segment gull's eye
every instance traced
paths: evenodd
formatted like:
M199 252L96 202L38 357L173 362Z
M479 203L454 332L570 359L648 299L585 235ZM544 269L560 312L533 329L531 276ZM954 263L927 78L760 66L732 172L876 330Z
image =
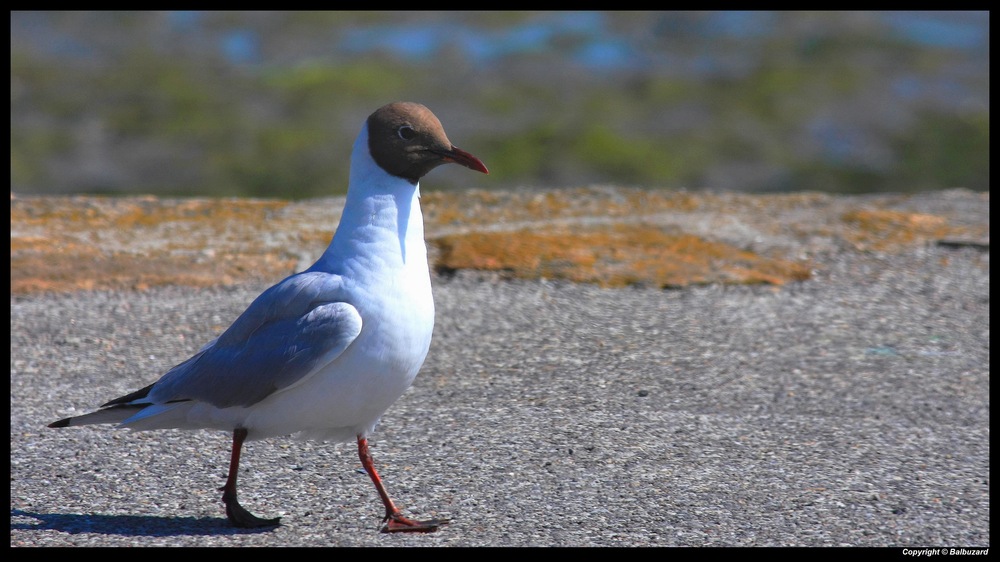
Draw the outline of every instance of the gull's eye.
M403 140L406 141L412 140L416 135L416 134L412 127L408 125L402 125L397 131L398 136Z

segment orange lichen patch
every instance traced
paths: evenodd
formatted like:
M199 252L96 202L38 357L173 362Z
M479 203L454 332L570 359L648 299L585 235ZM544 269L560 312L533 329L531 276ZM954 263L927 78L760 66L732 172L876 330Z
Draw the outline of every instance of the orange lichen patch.
M436 266L439 270L471 269L501 271L523 278L554 278L598 284L607 288L640 284L661 287L674 287L715 282L730 283L769 283L776 284L809 279L810 265L765 257L721 243L708 241L690 234L670 233L651 225L614 224L572 230L495 232L449 235L431 240L441 251Z
M471 190L458 193L450 192L430 192L422 195L422 206L428 223L439 226L484 225L591 217L632 218L668 213L709 212L760 212L767 213L794 208L813 206L830 200L830 196L816 193L770 195L722 194L594 186L559 190L490 192L481 190Z
M11 198L11 293L108 289L142 289L156 285L175 284L191 286L225 285L256 278L277 279L292 272L298 263L280 244L262 244L254 226L265 224L270 228L290 230L287 218L276 216L289 202L252 200L162 200L150 197L117 199L93 197L45 197L41 198Z
M183 258L179 256L159 253L139 255L118 252L107 255L84 251L74 254L64 251L58 252L11 255L11 294L113 289L143 290L154 286L173 285L201 287L233 285L249 279L279 279L295 269L296 260L271 254L229 254L212 260Z
M283 201L274 201L239 199L211 200L207 199L163 200L151 197L123 198L79 197L44 197L40 198L16 198L11 200L11 221L22 227L40 227L62 232L68 227L73 231L86 231L93 232L103 229L115 230L124 233L139 233L145 228L156 228L164 225L183 226L189 224L202 231L219 232L228 230L232 221L261 223L290 203Z
M430 192L422 196L422 205L428 222L443 226L491 224L600 216L613 217L631 217L673 211L691 211L717 201L720 196L671 191L653 191L625 188L588 187L561 190L494 192L474 190L459 193L443 192Z
M950 226L945 218L935 215L876 209L856 209L844 213L841 218L850 228L843 233L844 238L860 250L870 250L883 251L917 242L965 234L962 230Z

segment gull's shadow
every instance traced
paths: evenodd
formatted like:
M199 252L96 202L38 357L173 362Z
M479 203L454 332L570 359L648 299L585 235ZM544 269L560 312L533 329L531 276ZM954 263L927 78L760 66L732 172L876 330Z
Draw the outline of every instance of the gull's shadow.
M11 509L11 530L53 530L70 534L91 533L128 536L220 535L254 534L272 531L277 527L270 527L255 529L240 529L231 527L226 518L164 517L156 516L40 513L35 513L18 509Z

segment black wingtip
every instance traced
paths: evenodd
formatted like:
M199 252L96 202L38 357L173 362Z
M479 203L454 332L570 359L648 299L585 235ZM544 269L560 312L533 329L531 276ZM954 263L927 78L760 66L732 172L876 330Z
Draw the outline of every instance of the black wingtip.
M125 404L141 398L145 398L156 383L153 383L143 388L121 397L103 404L100 408L108 408L106 407Z
M49 428L57 428L68 427L72 418L65 418L49 424L48 425Z

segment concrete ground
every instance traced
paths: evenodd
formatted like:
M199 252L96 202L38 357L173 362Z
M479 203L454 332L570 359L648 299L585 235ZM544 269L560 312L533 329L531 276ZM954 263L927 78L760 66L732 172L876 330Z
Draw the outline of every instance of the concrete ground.
M810 266L808 279L758 284L712 280L664 290L656 279L608 288L559 278L531 278L509 268L488 272L443 267L434 279L438 319L431 351L414 387L388 411L373 439L373 456L394 498L408 515L451 517L452 523L433 535L380 535L381 505L350 444L339 445L272 439L251 443L244 455L240 501L258 516L283 516L281 528L248 532L227 527L220 497L228 463L229 436L209 431L136 433L99 426L53 430L44 425L148 384L225 328L268 283L257 279L218 284L147 283L139 287L91 284L96 290L11 290L11 546L920 546L988 546L990 542L989 349L989 195L953 191L904 197L826 197L771 216L697 210L659 213L686 232ZM877 247L872 240L822 228L866 210L936 228ZM12 269L21 263L19 237L28 228L12 215Z

